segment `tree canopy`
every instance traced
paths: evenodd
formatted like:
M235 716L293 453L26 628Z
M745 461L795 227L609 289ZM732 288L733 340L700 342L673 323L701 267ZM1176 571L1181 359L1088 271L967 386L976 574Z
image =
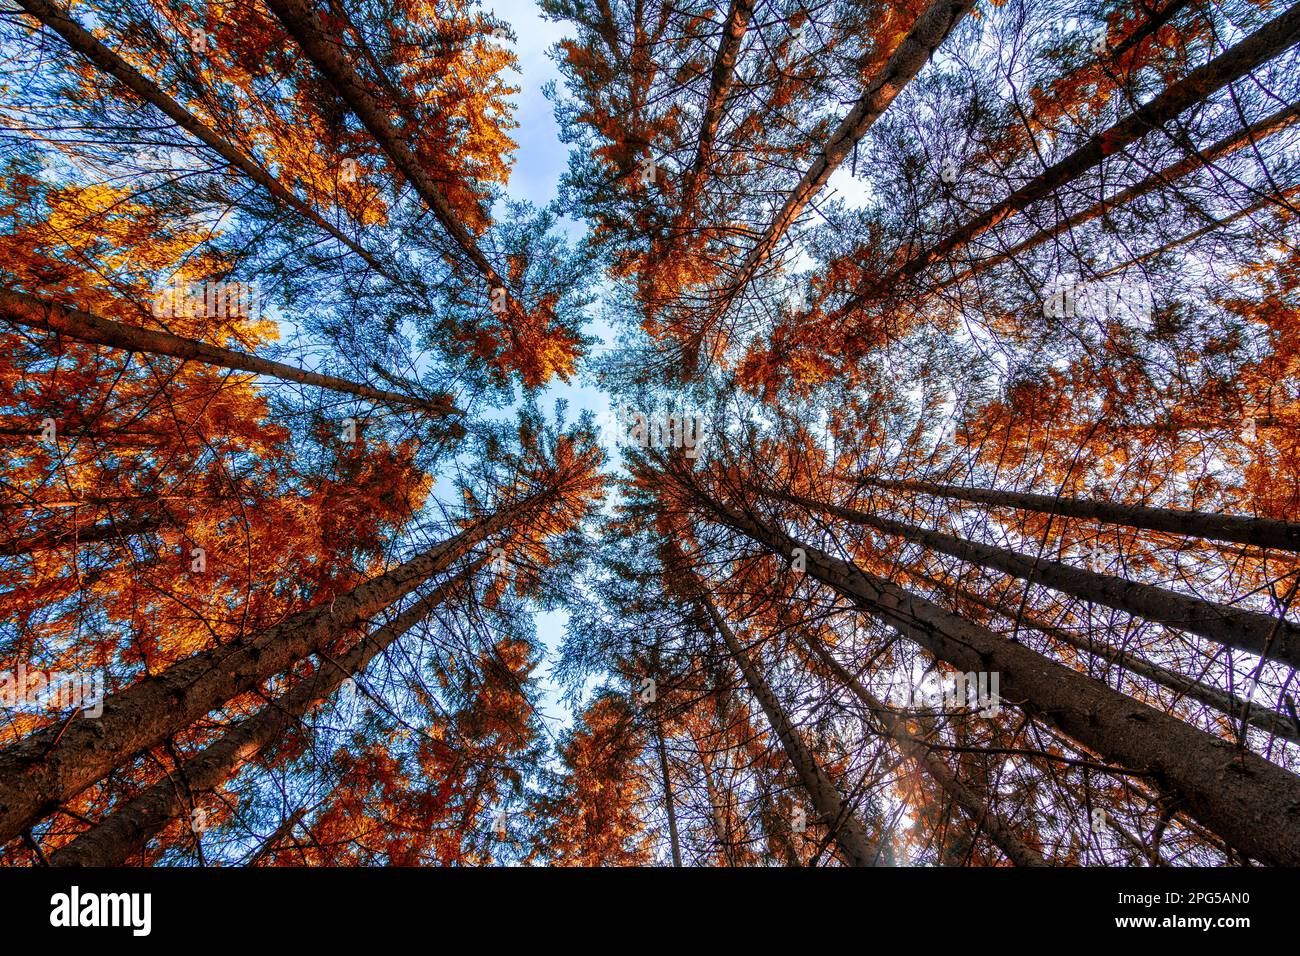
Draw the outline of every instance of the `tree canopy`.
M547 91L569 159L553 203L523 202L507 188L530 155L516 143L521 74L512 24L468 0L11 0L0 16L0 860L9 865L1300 866L1300 246L1300 5L1277 0L539 0L565 38L549 51L562 81ZM600 391L600 405L567 401L579 384ZM567 622L558 641L538 631L542 616Z

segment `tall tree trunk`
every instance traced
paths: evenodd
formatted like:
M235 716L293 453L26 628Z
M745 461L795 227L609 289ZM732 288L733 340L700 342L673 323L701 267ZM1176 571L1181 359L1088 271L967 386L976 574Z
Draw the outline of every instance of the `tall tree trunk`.
M1190 243L1269 207L1288 208L1288 204L1300 194L1300 183L1267 194L1235 212L1217 218L1213 218L1204 226L1192 232L1168 241L1162 245L1097 273L1096 278L1101 279L1114 274L1119 274L1134 266L1158 257L1183 245Z
M538 502L554 493L552 488L504 508L405 563L327 602L297 613L259 634L197 654L106 698L99 719L74 719L61 726L49 726L0 751L0 842L6 841L133 757L239 695L254 688L398 600L469 552L472 547L517 519L525 519Z
M887 490L899 490L964 501L1085 519L1184 536L1234 542L1261 547L1300 552L1300 523L1284 520L1132 505L1059 496L960 486L916 480L893 480L863 477L860 483Z
M248 861L243 866L254 867L259 865L263 859L270 855L301 821L306 813L306 809L300 808L289 815L263 843Z
M190 133L223 158L226 162L265 190L279 203L293 210L342 243L378 272L394 282L402 281L369 252L325 219L313 208L301 200L260 165L211 129L49 0L17 0L24 10L62 37L72 49L83 56L102 72L115 78L143 100L153 105L184 130Z
M834 318L844 318L872 298L913 277L1032 204L1044 198L1102 162L1107 157L1136 142L1228 84L1244 77L1300 41L1300 4L1296 4L1206 64L1171 85L1147 103L1102 132L1096 133L1083 145L1039 174L994 206L964 223L942 240L916 254L889 275L871 282L835 311Z
M1008 549L976 543L944 533L770 489L759 489L760 494L831 514L890 535L894 535L988 569L1000 571L1031 583L1039 583L1082 599L1200 635L1218 643L1300 667L1300 627L1280 617L1253 611L1246 611L1118 577L1075 568L1061 562L1039 559Z
M669 827L671 854L674 867L682 867L679 835L676 816L672 782L665 741L662 720L656 720L656 742L661 774L665 808Z
M1041 855L998 818L987 804L956 778L954 772L919 739L909 732L904 722L897 717L877 698L815 638L805 635L804 643L866 707L898 745L903 754L914 761L966 812L977 829L983 829L1008 858L1018 866L1039 867L1048 865Z
M832 134L819 155L787 197L782 207L751 248L717 307L719 314L729 306L771 254L791 226L852 150L903 89L930 60L934 53L974 5L974 0L931 0L885 64Z
M876 866L879 855L864 826L844 802L829 777L821 767L782 708L778 699L694 573L688 572L698 602L708 615L745 679L750 691L758 701L818 814L827 825L835 842L849 864L855 866Z
M367 82L356 73L344 54L342 47L327 36L316 13L306 0L266 0L266 6L278 19L322 76L356 116L429 208L441 226L471 262L490 288L509 288L478 246L472 234L460 220L432 176L409 146L370 90ZM511 294L511 304L519 307Z
M121 543L132 537L148 533L162 526L162 517L153 516L133 520L111 521L86 526L43 531L28 536L11 536L0 542L0 556L13 556L30 554L62 548L105 543Z
M456 413L447 395L428 400L378 389L333 376L311 372L246 353L215 346L167 332L121 323L24 293L0 290L0 316L18 324L108 347L167 356L233 370L253 373L354 395L364 398L420 408L440 416Z
M755 0L730 0L729 9L710 75L710 86L701 123L694 162L687 171L682 190L682 199L677 218L679 228L691 214L713 159L717 134L721 122L726 101L734 84L736 59L755 6Z
M978 625L973 624L896 585L788 535L754 516L719 502L690 481L690 475L676 478L716 518L787 561L794 548L803 548L809 573L908 639L959 670L999 672L1003 700L1022 702L1074 740L1128 769L1150 774L1160 785L1180 796L1187 814L1252 858L1278 865L1300 865L1300 778L1256 755L1133 700L1080 673Z
M483 565L482 558L464 572L414 602L391 622L381 627L336 659L323 655L315 672L188 760L179 769L180 784L170 774L121 807L117 807L92 828L50 856L51 866L119 866L187 808L195 797L221 787L266 747L278 740L306 714L339 689L348 678L361 673L373 659L420 622Z
M1013 259L1061 234L1100 217L1142 196L1162 188L1247 146L1252 146L1272 134L1291 127L1300 115L1300 104L1291 104L1261 120L1224 137L1203 150L1191 149L1187 156L1151 174L1140 181L1069 216L1062 219L1006 250L981 259L965 272L939 282L935 288L936 292L965 281L977 273Z
M963 600L980 606L1012 621L1017 621L1054 639L1114 664L1133 674L1150 680L1182 696L1195 700L1237 720L1244 718L1247 723L1278 737L1300 743L1300 726L1290 717L1140 658L1133 654L1054 625L1018 608L1014 613L1008 613L1010 609L958 585L941 581L920 572L908 571L922 580Z

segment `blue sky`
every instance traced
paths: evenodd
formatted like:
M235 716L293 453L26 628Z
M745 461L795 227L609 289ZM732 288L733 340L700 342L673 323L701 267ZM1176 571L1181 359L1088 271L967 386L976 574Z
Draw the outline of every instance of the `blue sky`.
M510 24L516 39L510 44L518 58L521 75L517 78L516 119L520 127L513 132L518 148L507 191L510 198L544 206L556 198L558 184L567 166L568 147L560 141L552 103L546 99L542 88L549 82L562 83L559 72L548 54L550 47L566 35L567 25L544 20L534 0L487 0L482 7ZM587 408L599 414L609 410L609 401L601 391L577 381L550 385L539 399L543 409L551 413L558 398L567 401L570 421ZM568 615L562 612L540 612L534 615L538 636L551 656L558 650ZM569 714L557 704L558 689L549 681L549 664L539 673L543 695L542 710L553 733L569 723ZM612 344L606 327L596 321L585 333L603 338L605 345ZM566 230L572 238L579 238L586 230L581 223L566 221Z

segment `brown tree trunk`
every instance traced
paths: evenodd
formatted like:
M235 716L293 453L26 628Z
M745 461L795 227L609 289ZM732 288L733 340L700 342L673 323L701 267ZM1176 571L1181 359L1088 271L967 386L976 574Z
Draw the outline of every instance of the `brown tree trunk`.
M263 859L270 855L301 821L306 814L306 809L299 808L286 818L257 850L244 866L253 867L259 865Z
M1161 785L1181 797L1187 814L1249 856L1275 865L1300 865L1300 778L1264 759L1133 700L1084 675L954 614L881 578L785 534L754 516L718 502L686 479L682 480L699 503L726 524L787 561L794 548L804 549L808 573L929 652L958 669L999 672L1003 700L1022 702L1082 745L1128 769L1149 774Z
M814 638L805 635L805 644L867 708L896 742L903 753L915 762L967 813L975 827L986 831L994 843L1016 866L1039 867L1048 865L1041 855L995 815L988 805L957 779L945 762L930 751L924 742L911 734L902 720L898 718Z
M91 343L130 351L154 354L316 386L369 399L418 407L440 416L456 413L446 395L430 401L379 389L332 376L311 372L242 352L215 346L167 332L117 322L24 293L0 290L0 316L16 323Z
M715 605L694 573L690 577L699 603L707 613L743 675L750 691L758 701L818 814L828 827L836 844L849 864L855 866L877 866L879 855L865 828L842 799L829 777L817 763L813 755L784 711L772 690Z
M1300 667L1300 626L1264 613L1241 610L1118 577L1075 568L1060 562L1037 559L1012 550L967 541L944 533L770 489L759 489L759 493L817 510L917 543L957 558L1102 605L1206 637L1224 645Z
M314 225L337 239L379 273L396 282L401 281L370 253L327 221L315 210L297 197L266 170L203 123L49 0L17 0L24 10L62 37L72 49L83 56L102 72L115 78L143 100L153 105L180 127L194 136L219 155L234 168L267 191L277 202L294 210Z
M735 278L717 308L719 312L726 309L767 259L791 226L852 150L903 89L930 60L934 53L974 5L974 0L931 0L889 59L833 133L818 156L786 199L781 209L749 251Z
M124 805L114 809L96 825L50 856L52 866L119 866L187 808L196 796L218 789L266 747L280 739L301 718L340 688L349 677L361 673L370 661L425 618L480 567L483 560L415 602L391 622L379 628L335 661L323 655L315 672L188 760L179 769L180 783L169 775Z
M155 516L146 518L94 524L85 527L43 531L23 537L14 536L0 543L0 556L13 556L30 554L67 547L107 543L121 543L132 537L153 531L162 525L162 518Z
M1049 495L960 486L923 481L862 478L860 483L884 489L908 491L932 496L1079 518L1184 536L1236 542L1242 544L1300 552L1300 523L1276 519L1208 513L1189 510L1148 507Z
M686 174L677 221L679 228L692 212L713 157L717 134L726 101L734 84L736 59L754 9L755 0L731 0L722 35L710 74L710 86L702 119L694 162Z
M429 208L441 226L471 262L490 288L508 288L507 284L490 263L467 228L460 221L436 182L404 139L370 90L365 80L359 76L347 60L341 47L327 37L314 10L306 0L266 0L266 6L278 19L321 75L348 106Z
M1159 95L1107 129L1094 135L1082 146L1055 163L993 207L967 221L942 240L915 255L887 276L871 282L835 311L834 318L844 318L868 300L913 277L1032 204L1044 198L1102 162L1106 158L1140 139L1228 84L1244 77L1300 41L1300 7L1298 3L1206 64L1164 89Z
M526 519L529 509L551 493L543 491L502 509L405 563L327 602L297 613L259 634L199 653L104 699L102 715L96 719L74 719L62 726L49 726L0 751L0 842L6 841L133 757L239 695L250 690L392 604L467 553L476 544L518 519Z
M1179 695L1198 701L1232 718L1240 720L1244 716L1247 723L1281 738L1300 743L1300 727L1289 717L1143 659L1123 650L1092 640L1017 609L1015 613L1009 614L1010 609L955 584L945 583L920 572L908 571L922 580L963 600L980 606L1012 621L1017 620L1035 630L1063 643L1112 663L1131 673L1159 684Z
M671 776L663 730L662 721L656 721L656 743L661 773L665 807L669 828L671 854L674 867L682 867L680 844Z

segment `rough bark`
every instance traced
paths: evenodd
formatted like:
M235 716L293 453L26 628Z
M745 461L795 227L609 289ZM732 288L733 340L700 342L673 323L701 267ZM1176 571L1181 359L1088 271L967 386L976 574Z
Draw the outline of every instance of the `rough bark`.
M1241 698L1138 657L1133 654L1054 625L1024 611L1010 609L962 587L918 573L920 579L963 600L980 606L1012 621L1016 621L1065 644L1111 663L1134 675L1148 679L1180 695L1197 701L1237 720L1244 718L1246 723L1281 738L1300 743L1300 728L1294 720L1269 708Z
M702 119L694 162L687 172L682 191L682 199L677 222L679 228L692 211L712 160L717 136L727 98L734 84L736 59L754 9L755 0L731 0L721 39L710 74L710 86Z
M0 751L0 843L12 837L124 763L242 693L247 692L326 644L333 636L354 629L466 554L472 547L517 519L526 520L530 509L550 492L543 491L493 514L403 564L327 602L292 615L258 634L197 654L104 699L102 715L95 719L77 718L30 735Z
M0 290L0 316L12 322L103 346L172 357L324 388L368 399L417 407L440 416L456 413L447 396L427 400L378 389L334 376L311 372L242 352L211 345L164 331L148 329L111 320L24 293Z
M862 478L860 483L883 489L905 491L964 501L1085 519L1184 536L1234 542L1266 548L1300 551L1300 523L1284 520L1132 505L1059 496L961 486L923 481Z
M167 776L127 803L114 809L96 825L50 856L51 866L120 866L189 806L197 796L219 788L266 747L277 741L304 716L340 688L348 678L363 671L370 661L422 620L473 573L473 567L414 602L391 622L379 628L338 658L322 656L314 673L183 763L178 772L179 780Z
M1251 858L1277 865L1300 865L1300 778L1252 753L1190 726L979 625L973 624L898 586L790 536L755 516L717 501L697 487L690 488L696 500L721 521L777 555L789 556L795 547L805 549L807 572L934 656L963 671L978 670L999 672L1002 700L1031 707L1037 717L1050 721L1064 734L1124 768L1150 774L1159 785L1181 798L1184 812Z
M972 542L952 535L770 489L760 489L760 493L832 515L907 540L988 569L999 571L1086 600L1169 626L1194 633L1224 645L1300 667L1300 626L1269 614L1239 609L1111 575L1101 574L1054 561L1036 558L1008 549Z

